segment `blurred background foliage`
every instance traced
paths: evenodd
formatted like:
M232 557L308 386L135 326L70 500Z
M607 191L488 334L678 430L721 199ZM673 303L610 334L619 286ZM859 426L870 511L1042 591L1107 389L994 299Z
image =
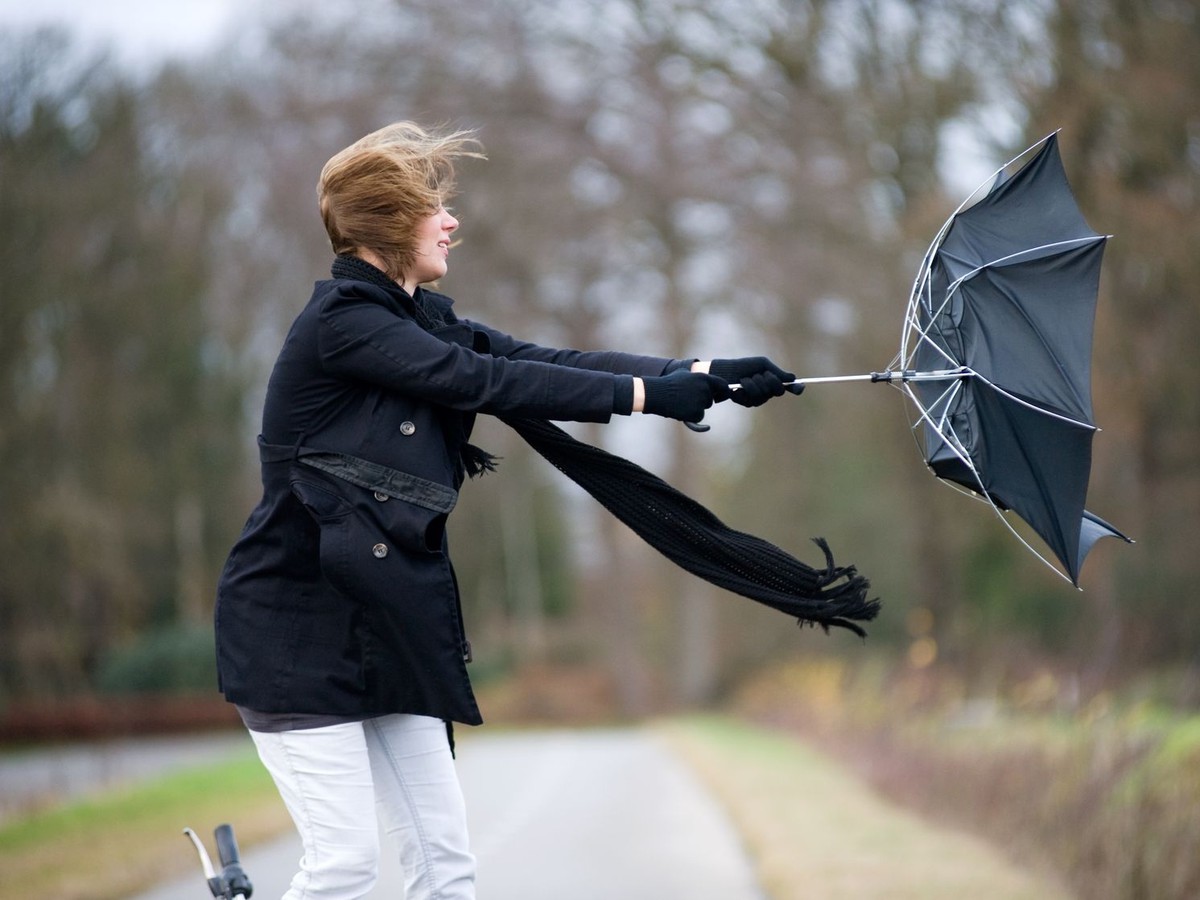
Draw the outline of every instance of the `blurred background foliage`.
M1057 127L1068 173L1092 227L1116 235L1107 252L1095 341L1094 390L1100 426L1089 507L1138 539L1138 546L1098 545L1077 593L1026 553L984 509L941 487L923 470L901 399L885 386L821 385L757 411L715 409L708 436L640 417L573 431L642 462L740 528L816 561L815 534L870 577L886 605L869 641L915 668L942 667L976 690L1050 669L1081 701L1128 679L1150 676L1168 702L1200 701L1197 512L1200 508L1200 322L1194 288L1200 276L1200 17L1193 2L1106 0L811 0L381 1L323 9L295 3L259 8L228 41L203 56L135 74L61 30L0 31L0 691L0 701L93 691L202 688L207 646L214 585L225 554L258 496L254 438L266 376L285 329L331 261L314 203L315 177L326 158L362 134L399 118L477 129L490 159L463 164L456 207L463 242L442 285L465 315L546 344L704 357L765 353L804 375L868 372L889 364L915 267L937 225L991 169ZM477 441L504 458L500 472L467 486L451 535L480 676L531 666L575 664L605 673L620 709L629 714L713 698L765 663L823 650L860 654L849 636L802 632L776 614L672 570L493 421L480 422Z

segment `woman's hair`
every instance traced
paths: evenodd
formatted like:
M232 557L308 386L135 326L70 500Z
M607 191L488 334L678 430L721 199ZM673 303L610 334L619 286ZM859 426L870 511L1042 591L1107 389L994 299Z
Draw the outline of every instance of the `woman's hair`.
M333 156L324 166L319 177L317 192L321 214L335 254L352 254L363 248L374 252L384 262L386 275L398 280L412 267L416 251L415 234L418 223L438 210L455 191L454 160L459 157L483 157L471 132L430 133L412 122L397 122L371 133Z

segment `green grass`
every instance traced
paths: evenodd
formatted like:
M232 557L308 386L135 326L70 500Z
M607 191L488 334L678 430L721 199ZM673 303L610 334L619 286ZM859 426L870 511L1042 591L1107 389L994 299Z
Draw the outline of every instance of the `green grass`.
M859 777L797 739L718 717L698 717L664 723L659 729L722 802L743 837L764 886L774 900L888 898L899 900L1057 900L1068 896L1062 889L1010 862L988 844L956 830L938 827L898 808L872 792Z
M218 764L182 771L122 790L115 790L86 800L28 816L0 827L0 855L5 875L0 881L0 900L46 896L58 900L104 900L122 897L193 867L197 873L198 896L204 896L205 886L194 851L181 832L189 825L211 842L212 828L225 821L234 822L240 843L249 846L287 827L288 819L268 774L251 750Z

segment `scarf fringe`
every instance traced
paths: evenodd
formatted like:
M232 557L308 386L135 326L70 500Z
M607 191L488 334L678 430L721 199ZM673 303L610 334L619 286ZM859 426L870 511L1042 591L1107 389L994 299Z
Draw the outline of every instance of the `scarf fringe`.
M480 477L487 473L496 471L499 462L502 458L491 453L473 444L465 443L460 450L460 458L466 475L473 479Z

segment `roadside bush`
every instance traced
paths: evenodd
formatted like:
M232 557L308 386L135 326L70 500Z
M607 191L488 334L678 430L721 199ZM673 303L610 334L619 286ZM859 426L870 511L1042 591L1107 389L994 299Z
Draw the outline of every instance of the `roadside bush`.
M145 633L129 644L113 651L104 659L97 674L96 689L104 694L121 694L215 692L217 682L213 632L211 627L174 625Z
M99 739L118 736L179 733L241 726L236 710L218 693L212 628L173 626L149 632L112 651L101 661L90 692L58 696L36 695L0 704L0 745Z

